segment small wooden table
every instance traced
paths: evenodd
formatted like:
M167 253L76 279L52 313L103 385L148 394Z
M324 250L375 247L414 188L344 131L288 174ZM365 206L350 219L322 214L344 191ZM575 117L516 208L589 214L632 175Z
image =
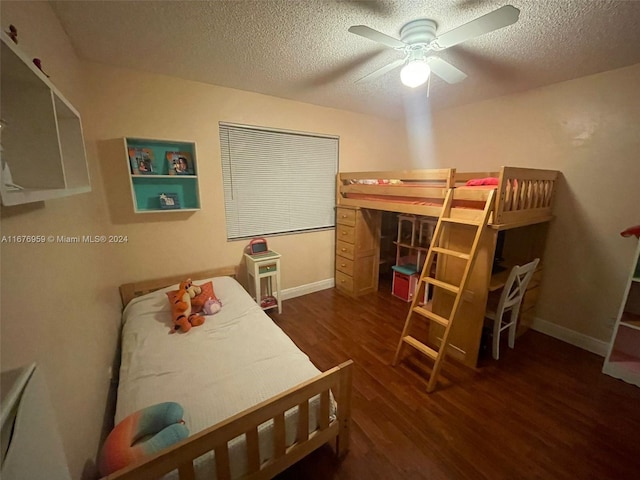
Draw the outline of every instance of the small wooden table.
M250 280L253 280L255 297L256 302L265 310L276 308L278 309L278 313L282 313L282 300L280 288L280 261L281 255L274 251L269 251L264 253L252 255L246 253L244 254L247 266L247 272ZM267 278L267 284L266 295L263 297L261 290L262 278ZM275 297L277 304L269 305L268 303L262 304L267 297ZM275 281L275 288L273 284Z

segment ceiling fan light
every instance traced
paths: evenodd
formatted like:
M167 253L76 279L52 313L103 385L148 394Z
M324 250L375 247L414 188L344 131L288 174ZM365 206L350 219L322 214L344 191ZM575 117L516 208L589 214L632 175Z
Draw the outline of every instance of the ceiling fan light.
M403 67L400 73L400 77L403 84L408 87L415 88L425 83L429 77L431 70L428 64L423 60L412 60Z

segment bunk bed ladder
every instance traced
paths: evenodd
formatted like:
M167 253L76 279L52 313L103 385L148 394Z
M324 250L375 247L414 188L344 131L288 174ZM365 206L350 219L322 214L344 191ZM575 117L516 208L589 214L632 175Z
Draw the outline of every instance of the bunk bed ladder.
M495 190L491 191L486 201L480 220L473 221L460 218L451 218L451 211L455 188L448 191L444 201L441 215L438 220L427 255L405 323L393 362L394 367L398 363L404 343L410 345L434 361L434 365L427 386L427 392L431 392L435 389L439 372L449 346L448 337L462 301L463 296L476 256L476 252L483 232L487 224L494 205ZM451 256L467 261L458 286L437 279L431 275L431 267L436 254L443 256ZM422 317L428 321L437 323L445 328L438 350L435 350L408 334L415 315ZM455 299L448 318L435 314L420 303L429 284L449 291L455 294ZM454 251L440 246L442 237L454 225L467 225L476 229L472 243L468 252Z

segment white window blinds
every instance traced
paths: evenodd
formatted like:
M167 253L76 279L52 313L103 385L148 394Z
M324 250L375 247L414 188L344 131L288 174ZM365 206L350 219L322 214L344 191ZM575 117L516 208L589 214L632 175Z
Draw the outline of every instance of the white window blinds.
M338 162L338 138L292 132L273 131L220 123L219 127L226 217L227 239L234 239L331 227L335 225L335 178Z

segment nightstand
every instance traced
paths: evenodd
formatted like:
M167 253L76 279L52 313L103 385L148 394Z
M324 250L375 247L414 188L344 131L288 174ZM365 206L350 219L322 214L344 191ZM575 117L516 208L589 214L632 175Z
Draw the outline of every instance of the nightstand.
M254 298L259 305L265 310L276 308L278 309L278 313L282 313L282 301L280 289L280 259L281 255L273 251L263 253L254 255L244 254L247 266L247 271L249 279L254 284ZM267 279L266 295L262 296L261 286L263 278ZM269 300L274 298L277 300L275 304L271 304Z

